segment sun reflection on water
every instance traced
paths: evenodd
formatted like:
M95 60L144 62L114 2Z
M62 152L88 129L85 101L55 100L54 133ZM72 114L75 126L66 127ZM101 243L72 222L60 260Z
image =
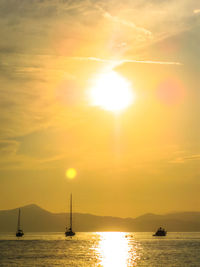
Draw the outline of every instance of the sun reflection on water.
M126 233L120 232L102 232L104 233L99 233L99 237L100 237L98 246L96 249L96 251L99 256L100 264L97 266L110 267L112 266L119 267L136 266L139 256L137 253L137 243L133 244L133 242L130 242L130 235L129 237Z

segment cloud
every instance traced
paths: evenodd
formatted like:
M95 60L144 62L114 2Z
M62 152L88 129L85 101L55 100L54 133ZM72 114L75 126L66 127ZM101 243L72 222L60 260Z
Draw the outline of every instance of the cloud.
M112 16L110 13L106 12L104 13L104 17L113 21L114 22L119 23L123 25L131 28L136 31L144 34L149 37L153 36L152 35L151 31L148 30L144 28L136 26L133 22L127 21L116 16Z
M83 78L88 80L96 70L100 71L103 64L112 68L126 63L147 64L150 69L152 64L181 66L182 56L167 53L159 57L158 53L154 56L146 49L149 44L172 35L187 27L188 11L184 0L177 3L170 1L147 1L139 0L130 2L98 0L100 7L96 7L93 1L84 1L37 0L33 1L21 0L1 0L0 5L0 22L1 28L0 53L1 57L0 68L0 138L7 140L26 135L33 132L42 131L49 127L66 127L72 128L76 125L82 124L86 117L90 118L91 114L86 116L83 110L77 110L64 99L70 100L67 93L75 89L78 96L84 91L87 81L82 82ZM17 153L19 144L14 141L2 141L2 151L8 155ZM62 104L55 96L61 83L63 86ZM119 55L119 49L113 50L120 45L123 51ZM70 77L74 77L75 85L69 82ZM138 52L138 47L144 48L145 52ZM24 162L24 158L18 156L17 160ZM159 58L170 59L166 61L159 60ZM27 161L34 161L27 156ZM77 133L81 129L77 126ZM130 49L130 53L124 54ZM176 12L180 8L181 12ZM136 60L140 58L145 60Z
M183 64L179 62L167 61L161 61L145 60L139 60L126 59L124 60L123 61L122 59L121 64L126 63L140 63L149 64L153 64L168 65L181 65Z
M121 24L123 26L130 28L135 31L135 34L138 34L137 38L141 39L141 35L144 35L146 39L147 38L152 38L152 32L142 27L136 26L136 24L131 21L120 18L121 17L111 15L111 13L107 11L104 10L101 6L97 5L96 4L96 8L103 14L103 17L117 24Z
M21 138L21 141L15 140L2 140L4 139L0 140L0 170L5 169L37 169L55 168L60 162L65 159L66 161L66 154L62 153L58 153L58 151L51 156L51 155L46 154L45 156L37 155L37 156L24 153L24 151L21 151L21 146L23 141ZM55 163L52 166L51 163ZM36 152L39 154L39 151Z
M20 15L21 17L25 17L30 18L30 17L35 18L50 19L56 16L65 14L65 16L68 11L75 9L79 9L84 5L79 1L78 0L76 4L72 4L71 1L67 1L54 0L56 1L44 0L46 1L41 0L29 1L23 0L17 1L19 0L1 0L0 5L0 13L1 17L5 17L9 16Z
M194 155L179 157L178 157L171 161L171 163L184 163L188 161L196 161L200 160L200 154L194 154Z
M18 142L14 140L0 140L0 155L4 157L6 157L11 155L15 155L17 153L19 146L19 142Z
M78 60L95 61L105 63L110 63L116 65L114 66L118 66L125 63L137 63L152 64L169 65L183 65L183 64L179 62L167 61L163 61L145 60L137 60L131 59L113 60L105 59L93 57L73 57L72 59Z

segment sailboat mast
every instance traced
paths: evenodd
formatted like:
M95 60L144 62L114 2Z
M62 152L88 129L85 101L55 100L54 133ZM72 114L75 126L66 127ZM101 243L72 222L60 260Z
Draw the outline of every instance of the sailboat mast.
M20 228L20 214L21 212L19 207L18 220L18 226L17 230L21 229Z
M70 200L70 227L72 230L72 195L71 193Z

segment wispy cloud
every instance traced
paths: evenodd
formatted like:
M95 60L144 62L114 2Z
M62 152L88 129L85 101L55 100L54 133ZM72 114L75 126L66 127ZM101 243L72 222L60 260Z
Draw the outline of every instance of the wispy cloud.
M138 60L126 59L121 61L122 65L124 63L141 63L150 64L154 64L169 65L183 65L183 64L179 62L167 61L161 61L145 60Z
M188 161L200 160L200 154L193 154L195 155L186 156L178 157L171 161L171 163L184 163Z
M0 155L5 157L11 155L15 155L17 151L19 146L19 142L18 142L14 140L0 140Z
M183 65L183 64L179 62L169 61L163 61L145 60L141 60L129 59L115 60L105 59L94 57L74 57L70 59L80 60L91 61L95 61L105 63L109 63L113 64L117 66L126 63L135 63L152 64L169 65Z
M111 15L108 11L106 11L101 7L97 5L96 8L102 12L103 16L107 19L111 20L113 22L118 23L124 26L131 28L136 31L141 33L149 37L153 36L152 35L152 32L142 27L137 26L131 21L126 20L121 18L120 17Z
M104 13L104 17L109 19L113 21L114 22L119 23L125 26L129 27L133 29L150 37L152 35L151 31L148 30L144 28L136 26L133 22L127 21L116 16L112 16L110 13L106 12Z

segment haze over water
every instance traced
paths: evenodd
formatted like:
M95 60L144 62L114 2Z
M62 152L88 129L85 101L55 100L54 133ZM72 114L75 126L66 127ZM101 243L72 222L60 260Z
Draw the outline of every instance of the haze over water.
M100 233L79 233L73 238L65 238L64 233L28 233L22 238L18 240L14 237L13 233L0 235L0 267L6 267L15 266L19 267L24 266L69 266L73 267L92 266L112 267L145 266L151 267L159 266L182 267L196 267L200 266L200 255L199 251L200 245L200 233L170 233L165 237L152 237L152 233L134 233L112 232L104 232Z

